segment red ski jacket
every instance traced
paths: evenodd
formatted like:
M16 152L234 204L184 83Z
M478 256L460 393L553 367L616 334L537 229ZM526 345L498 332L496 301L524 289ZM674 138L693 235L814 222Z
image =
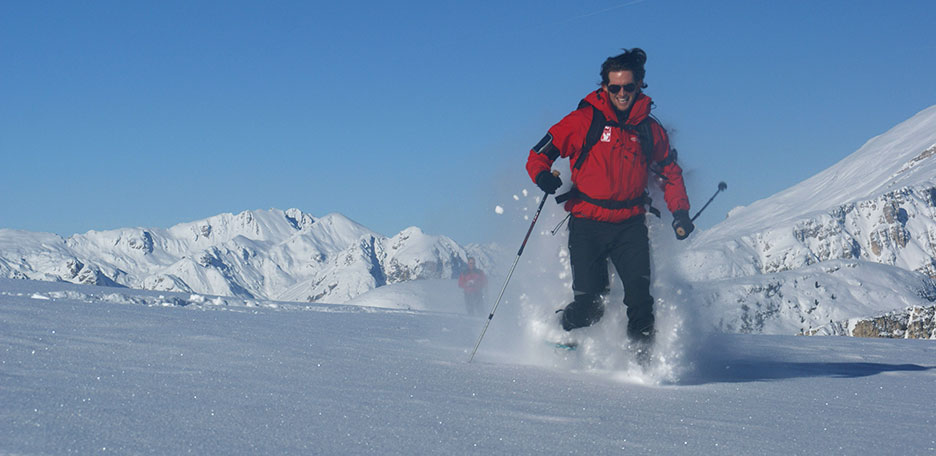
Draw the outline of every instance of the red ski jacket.
M463 288L466 293L470 294L477 293L483 290L486 285L487 280L485 275L481 270L476 268L476 269L463 272L459 278L459 287Z
M606 119L613 122L620 121L605 91L599 90L589 94L584 101L591 105L575 110L549 129L553 146L558 150L558 157L569 158L572 171L572 183L581 193L594 200L628 201L640 198L647 186L649 170L647 161L640 145L636 131L617 127L606 127L600 139L585 156L585 161L579 166L578 162L594 112L592 105L602 112ZM690 209L681 169L674 160L668 160L670 148L666 132L661 125L651 118L651 129L654 140L652 163L664 162L660 173L664 176L664 199L670 212ZM574 196L565 203L565 209L577 217L609 222L619 222L646 212L645 205L639 205L613 209L597 205ZM556 157L555 153L541 153L534 148L529 154L526 168L534 183L539 173L550 170ZM639 93L624 124L634 127L649 116L652 100L647 96Z

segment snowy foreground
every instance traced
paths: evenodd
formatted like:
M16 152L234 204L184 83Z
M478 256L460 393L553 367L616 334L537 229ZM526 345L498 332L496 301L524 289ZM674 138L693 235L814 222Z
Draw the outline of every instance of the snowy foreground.
M456 292L447 311L405 310L368 307L262 302L66 284L2 279L0 287L0 454L760 454L935 454L936 350L932 341L749 335L689 335L682 353L645 374L625 363L618 369L593 369L575 353L556 353L547 346L507 342L516 325L510 312L494 317L491 332L472 364L466 362L484 321L463 315ZM435 281L436 289L455 286Z

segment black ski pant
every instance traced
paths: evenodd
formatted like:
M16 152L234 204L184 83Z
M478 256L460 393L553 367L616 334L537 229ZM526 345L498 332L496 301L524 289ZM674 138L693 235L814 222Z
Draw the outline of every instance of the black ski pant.
M567 331L580 327L589 326L597 322L603 314L603 297L609 290L608 259L613 264L625 291L624 302L628 319L627 332L630 339L644 342L652 337L654 324L653 307L654 300L650 293L650 260L648 231L644 216L640 215L618 223L604 222L572 217L569 224L569 248L573 279L574 301L565 308L562 314L562 326Z
M480 316L484 314L483 301L483 294L480 290L476 292L465 292L464 294L465 298L466 310L469 315L476 316Z

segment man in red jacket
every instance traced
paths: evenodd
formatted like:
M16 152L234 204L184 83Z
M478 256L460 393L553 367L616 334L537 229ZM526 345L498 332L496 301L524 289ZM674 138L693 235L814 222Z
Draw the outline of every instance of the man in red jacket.
M652 99L643 93L646 53L637 47L606 60L601 67L601 88L587 95L578 108L550 128L546 136L530 151L526 168L533 181L548 194L555 193L563 181L551 172L552 163L560 157L570 159L572 188L564 207L572 215L569 225L569 247L573 278L574 300L561 312L561 326L567 331L591 325L599 321L604 312L603 296L609 291L608 260L612 262L623 284L628 318L627 333L638 352L646 354L654 336L653 298L650 294L650 260L648 231L645 221L646 207L649 203L646 188L651 170L662 181L665 203L675 219L672 224L678 239L685 239L694 228L688 214L689 205L681 170L675 160L675 150L671 150L666 131L650 114Z
M483 307L483 293L487 280L484 272L476 267L475 259L469 257L467 261L467 269L462 272L459 277L459 285L464 291L466 307L468 314L473 315L482 315L484 310Z

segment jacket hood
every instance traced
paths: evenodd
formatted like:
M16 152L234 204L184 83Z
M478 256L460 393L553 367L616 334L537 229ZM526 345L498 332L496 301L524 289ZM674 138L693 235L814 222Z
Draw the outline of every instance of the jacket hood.
M640 92L635 100L631 108L629 117L624 123L628 125L636 125L649 116L652 105L652 98ZM617 113L607 94L604 90L600 89L590 93L586 96L585 101L601 111L606 119L616 119L620 122L617 118Z

